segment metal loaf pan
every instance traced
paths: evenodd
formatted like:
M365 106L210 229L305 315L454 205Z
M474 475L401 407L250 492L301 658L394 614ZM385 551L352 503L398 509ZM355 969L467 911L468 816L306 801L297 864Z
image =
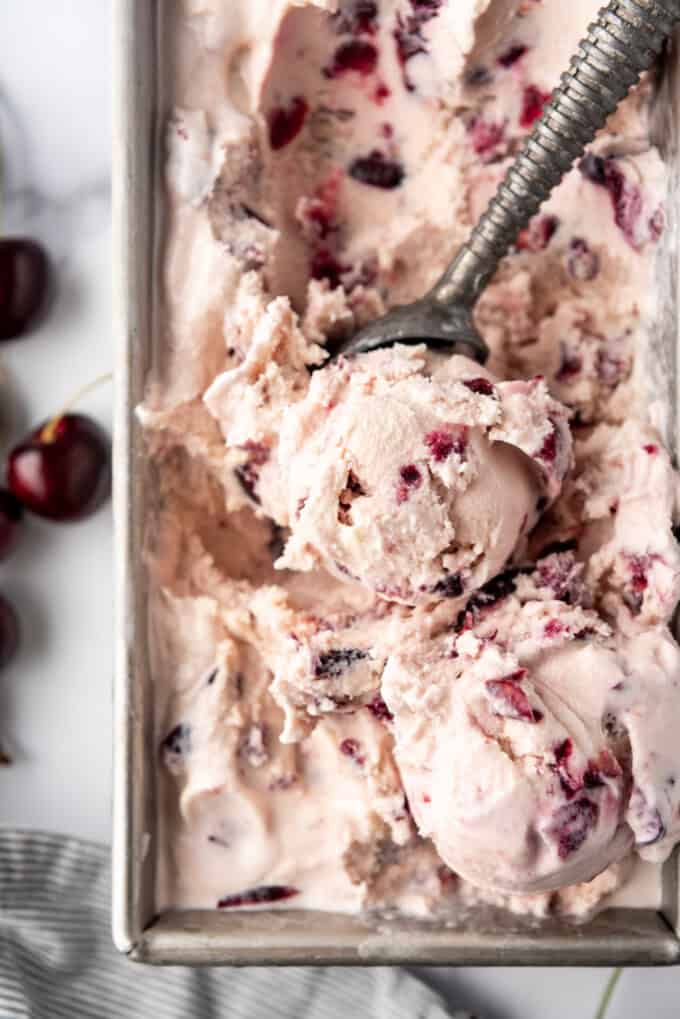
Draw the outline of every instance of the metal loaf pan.
M134 410L141 399L154 336L156 273L160 244L161 149L159 139L165 115L163 85L168 63L164 58L174 0L115 0L114 243L117 356L117 408L115 456L117 635L114 730L113 936L118 949L139 962L182 964L291 964L628 965L673 964L680 961L680 941L677 855L663 869L663 910L609 909L582 926L554 920L538 923L498 913L476 918L473 926L447 927L397 918L389 920L304 911L223 914L213 910L156 914L154 897L157 844L155 802L155 753L151 737L153 701L147 654L146 594L142 555L143 526L150 502L150 486ZM677 225L671 221L666 252L660 255L660 274L666 294L654 332L664 340L655 357L657 383L668 392L669 434L674 437L677 319L675 298L676 262L670 251ZM657 109L657 133L671 167L675 164L677 60L670 52Z

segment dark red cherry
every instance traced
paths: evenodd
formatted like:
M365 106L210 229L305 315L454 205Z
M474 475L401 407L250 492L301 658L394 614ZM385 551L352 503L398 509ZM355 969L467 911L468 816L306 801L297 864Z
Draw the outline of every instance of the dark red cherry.
M14 339L25 333L37 319L47 302L50 275L48 257L43 247L34 241L22 238L8 238L0 240L0 340Z
M0 594L0 668L8 664L18 650L20 634L19 620L13 606Z
M23 515L23 506L9 490L0 488L0 561L6 558L11 551L15 543L19 524Z
M7 478L9 487L15 496L33 513L57 521L67 521L79 519L92 513L108 496L110 489L110 444L107 436L93 420L81 414L66 413L43 424L11 451L8 461Z

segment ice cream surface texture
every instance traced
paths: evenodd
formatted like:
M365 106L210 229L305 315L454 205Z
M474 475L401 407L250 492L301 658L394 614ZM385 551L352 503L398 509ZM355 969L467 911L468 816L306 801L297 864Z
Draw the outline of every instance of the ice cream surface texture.
M276 447L267 451L271 467L256 489L263 510L292 532L277 566L305 570L322 566L342 580L352 578L384 598L410 605L448 598L463 598L503 569L559 491L572 454L566 409L551 397L543 380L499 382L472 361L462 357L437 358L429 371L427 349L398 346L320 368L311 379L306 395L282 415ZM223 421L227 443L232 437L232 389L242 387L241 371L235 368L217 380L205 396L208 407ZM244 414L234 421L237 432L244 433Z
M492 352L486 367L414 346L333 360L338 341L394 304L417 298L435 281L481 211L598 6L597 0L560 5L552 0L327 0L323 2L187 0L179 4L174 41L174 107L167 128L164 312L157 360L140 413L159 501L148 527L151 650L157 725L160 841L158 907L378 909L465 922L496 906L531 915L587 915L627 879L633 859L663 860L680 836L679 653L668 627L680 595L680 560L675 535L678 483L665 443L663 377L648 372L661 338L657 318L668 230L664 211L668 174L649 134L657 82L651 76L629 97L507 256L477 308L477 323Z

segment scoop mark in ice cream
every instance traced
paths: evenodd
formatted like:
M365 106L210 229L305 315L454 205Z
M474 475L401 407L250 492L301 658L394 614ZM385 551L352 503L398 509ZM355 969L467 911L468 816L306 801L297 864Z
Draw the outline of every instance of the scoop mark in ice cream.
M548 831L557 841L557 849L559 858L564 860L577 851L581 847L596 824L599 816L599 808L595 802L583 797L573 802L566 804L556 811L553 822Z
M291 898L299 894L299 890L293 886L283 885L262 885L237 893L228 895L220 899L217 903L217 908L221 909L266 904Z
M372 43L364 40L357 39L348 41L340 45L334 54L332 62L323 72L325 77L333 79L349 72L355 72L365 76L370 75L376 68L378 57L378 51Z
M366 660L369 656L367 652L357 648L341 648L330 650L319 655L314 666L314 678L319 679L337 678L360 661Z
M301 96L295 96L290 101L288 105L277 107L271 110L267 116L270 148L277 151L287 146L301 132L309 109L307 101Z
M385 190L395 189L401 185L405 175L404 167L397 161L389 159L378 150L373 150L368 156L358 157L351 162L348 169L349 176L358 182L365 185Z

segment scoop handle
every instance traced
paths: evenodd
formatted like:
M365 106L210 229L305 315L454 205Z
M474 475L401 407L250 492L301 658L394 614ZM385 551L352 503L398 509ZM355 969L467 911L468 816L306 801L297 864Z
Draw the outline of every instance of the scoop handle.
M680 18L680 0L612 0L600 12L578 47L542 115L527 138L490 203L469 237L428 297L443 306L454 304L472 307L497 268L498 264L536 212L644 71L651 66Z

